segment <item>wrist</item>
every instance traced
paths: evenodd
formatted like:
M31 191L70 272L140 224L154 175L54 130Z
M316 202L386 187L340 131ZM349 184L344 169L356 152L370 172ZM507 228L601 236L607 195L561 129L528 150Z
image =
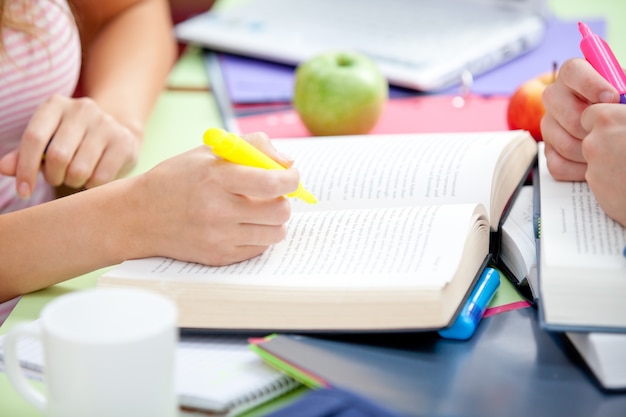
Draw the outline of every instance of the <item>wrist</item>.
M130 131L135 137L139 139L140 143L142 143L145 132L144 123L138 119L134 118L121 118L123 119L118 118L118 121Z
M106 259L105 265L117 264L125 260L150 256L146 243L150 241L150 236L146 234L145 220L142 193L136 182L136 177L130 177L111 182L107 184L86 191L76 195L92 201L80 203L83 209L89 208L90 213L86 217L90 220L86 221L93 226L91 233L94 237L99 235L101 256Z
M154 217L151 214L152 208L146 191L144 175L138 175L113 182L118 189L116 198L118 202L114 209L113 214L109 216L113 223L111 227L115 232L111 244L116 257L121 260L154 256L155 252L153 245L154 241L152 235L155 229L151 224Z

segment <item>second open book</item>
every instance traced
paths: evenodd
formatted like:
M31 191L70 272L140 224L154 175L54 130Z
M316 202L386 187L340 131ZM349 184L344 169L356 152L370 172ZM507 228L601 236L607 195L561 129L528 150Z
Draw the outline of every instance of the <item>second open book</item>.
M211 267L164 258L129 260L105 273L98 281L98 286L133 286L156 290L175 300L179 308L180 328L264 330L362 331L436 329L450 325L490 253L490 239L496 234L507 203L527 174L536 157L537 145L529 134L520 130L493 133L377 135L275 140L278 151L294 156L304 184L320 201L313 206L294 200L286 239L255 258L229 266Z

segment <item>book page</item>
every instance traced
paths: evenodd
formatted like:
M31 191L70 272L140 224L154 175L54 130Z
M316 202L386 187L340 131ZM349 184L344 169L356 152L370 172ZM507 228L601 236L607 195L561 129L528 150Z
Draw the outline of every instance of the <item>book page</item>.
M575 268L579 266L586 267L593 265L597 267L616 267L623 268L625 260L622 253L626 242L626 229L606 215L600 207L586 182L559 182L553 179L548 170L542 149L540 155L541 222L541 238L542 262L548 266L553 265L569 266Z
M481 133L401 135L363 136L332 138L278 139L273 142L277 149L295 158L295 165L301 174L303 183L319 200L318 205L309 205L294 199L293 204L294 211L363 207L365 200L368 207L376 207L423 204L482 203L489 211L494 172L500 156L512 139L519 136L520 132L487 132Z
M139 280L167 280L265 286L313 288L317 287L382 288L438 288L444 286L453 276L460 263L468 233L481 233L477 228L483 227L483 233L488 234L485 208L474 205L455 205L451 206L426 206L352 210L344 210L294 213L288 224L288 234L285 240L272 246L264 253L252 259L228 266L212 267L163 258L151 258L126 262L104 275ZM476 248L477 256L486 257L487 248ZM477 220L482 214L482 219L477 226Z
M560 331L570 329L581 331L610 331L626 329L626 304L623 297L626 292L626 257L622 254L626 243L626 229L605 214L586 182L555 181L550 174L542 148L540 148L539 168L540 172L540 207L539 258L540 264L539 277L541 318L547 328Z
M521 188L516 198L502 227L502 236L501 259L507 266L515 276L514 277L519 283L526 279L531 280L531 287L536 287L537 271L537 258L535 236L533 222L533 203L534 191L532 185L528 185Z

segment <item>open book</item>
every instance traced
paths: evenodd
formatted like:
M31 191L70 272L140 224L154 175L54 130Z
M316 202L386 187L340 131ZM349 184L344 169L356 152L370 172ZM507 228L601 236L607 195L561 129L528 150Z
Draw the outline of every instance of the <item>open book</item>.
M526 131L505 131L493 133L378 135L281 139L274 142L277 148L295 158L305 186L320 202L311 206L295 199L286 239L255 258L229 266L211 267L163 258L128 260L99 277L98 286L136 286L154 290L174 299L179 305L179 327L241 330L356 331L439 329L450 325L490 254L490 237L497 231L508 202L526 176L536 157L536 143Z
M540 309L542 322L546 328L558 330L620 330L626 332L626 259L623 252L626 244L626 229L606 215L599 206L587 182L558 182L549 174L542 147L539 153L541 227L539 243L539 265Z

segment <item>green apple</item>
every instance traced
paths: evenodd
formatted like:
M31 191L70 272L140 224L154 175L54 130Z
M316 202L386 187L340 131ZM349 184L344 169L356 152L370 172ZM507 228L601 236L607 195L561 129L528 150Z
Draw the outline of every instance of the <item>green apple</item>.
M373 60L362 54L348 51L334 51L317 55L302 63L296 68L293 104L303 123L313 135L322 136L335 135L366 134L374 127L381 115L388 97L388 83Z

